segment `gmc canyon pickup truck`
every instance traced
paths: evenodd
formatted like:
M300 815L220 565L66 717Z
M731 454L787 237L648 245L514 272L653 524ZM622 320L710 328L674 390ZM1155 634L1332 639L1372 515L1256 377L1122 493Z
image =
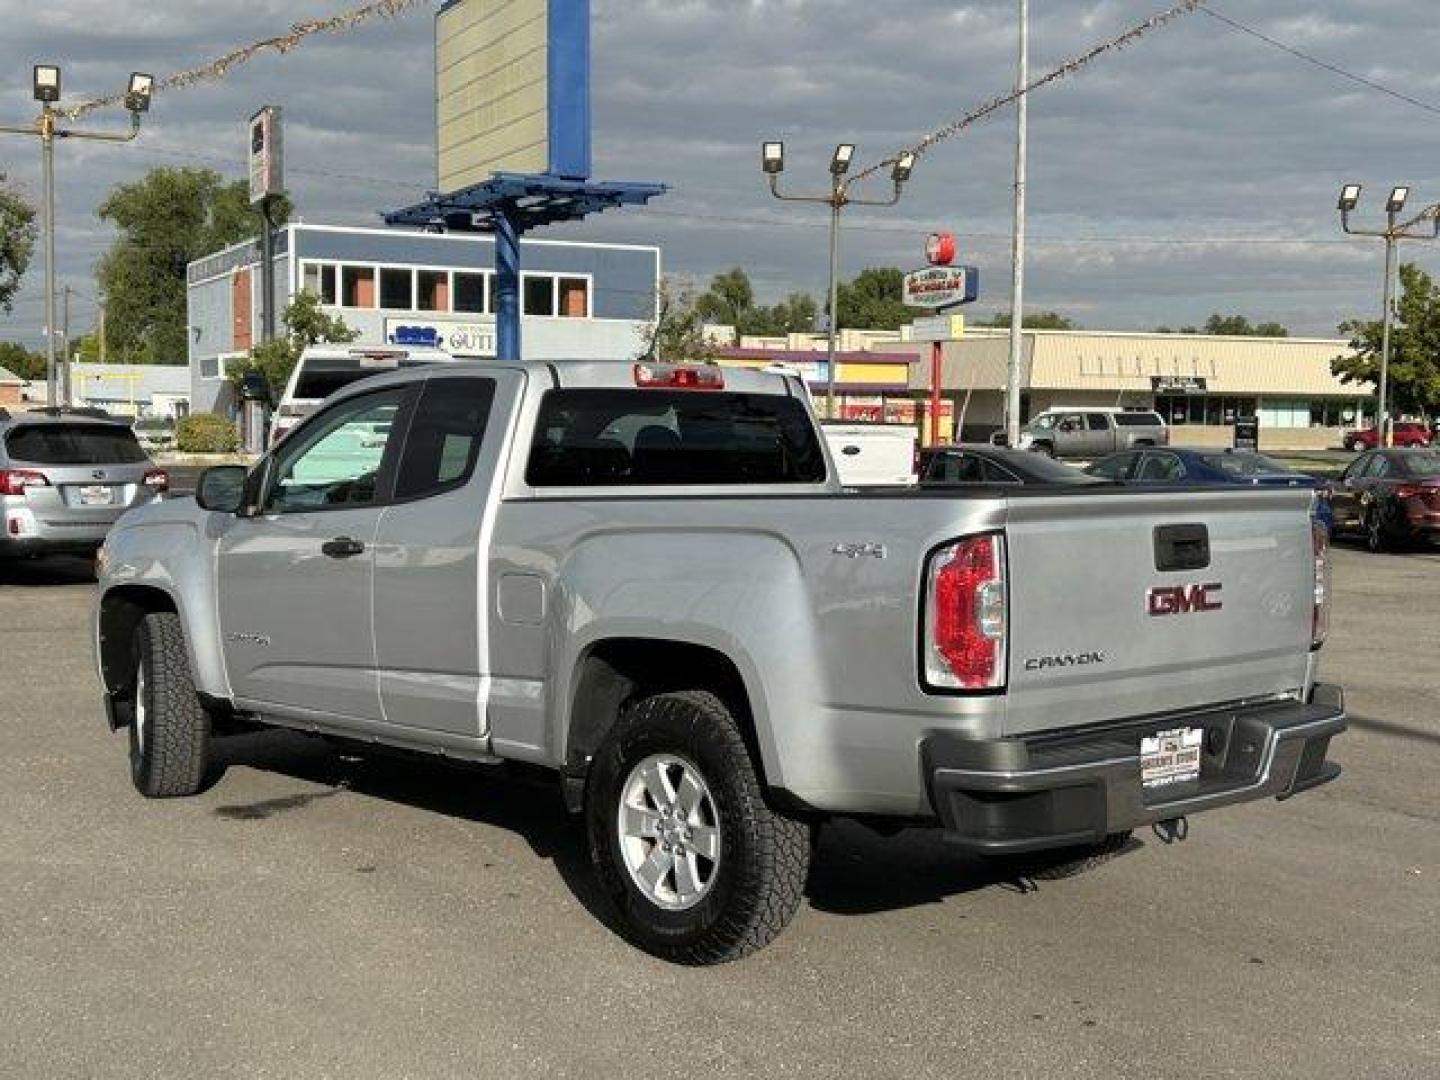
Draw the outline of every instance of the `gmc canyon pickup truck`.
M640 947L677 963L723 962L766 945L801 904L815 828L829 818L856 817L882 830L932 824L972 853L1065 863L1108 851L1132 829L1259 797L1287 798L1337 776L1327 745L1345 725L1341 694L1315 678L1327 617L1326 546L1308 520L1309 491L977 486L958 491L851 491L839 484L803 387L794 377L720 368L579 362L419 368L380 376L341 390L249 470L224 466L203 473L196 495L130 511L111 533L100 557L97 657L111 729L128 728L132 781L146 797L193 795L213 780L212 737L265 725L312 732L343 745L412 751L475 763L525 762L555 771L567 807L584 818L593 865L621 932Z

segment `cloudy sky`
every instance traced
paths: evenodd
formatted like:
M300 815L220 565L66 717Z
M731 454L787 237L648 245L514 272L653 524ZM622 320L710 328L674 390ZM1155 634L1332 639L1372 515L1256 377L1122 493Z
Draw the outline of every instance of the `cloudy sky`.
M1211 7L1276 39L1434 106L1434 111L1404 103L1302 62L1205 14L1194 14L1031 98L1029 307L1060 309L1090 328L1140 329L1199 322L1216 309L1281 321L1298 333L1329 334L1340 319L1378 309L1379 245L1340 239L1333 198L1342 180L1364 182L1371 216L1391 183L1413 184L1417 200L1440 198L1440 68L1433 60L1440 15L1434 0L1218 0ZM593 0L595 169L598 178L664 180L674 190L651 208L552 230L550 236L661 243L668 271L700 280L731 265L746 266L763 297L824 288L825 209L774 202L758 175L758 141L769 136L787 140L787 186L823 189L832 144L854 140L864 162L882 157L1006 88L1015 79L1015 0ZM79 291L72 327L93 323L93 266L108 240L93 211L110 187L160 165L199 165L242 176L245 117L266 102L285 107L288 175L300 218L312 222L377 224L377 212L412 202L433 184L433 6L419 5L410 14L255 61L222 81L158 96L140 141L128 145L64 142L58 150L60 280ZM67 97L121 88L129 70L176 71L285 28L296 19L334 14L358 0L251 0L239 6L163 0L0 0L0 122L28 119L32 61L62 63ZM920 262L924 234L945 227L960 235L963 258L982 267L982 314L1006 305L1014 110L1003 111L924 156L899 207L849 212L842 246L844 270ZM1032 0L1032 66L1036 73L1166 6L1166 0ZM41 271L38 257L12 315L0 317L0 338L41 342ZM18 136L0 136L0 170L39 200L38 145ZM1411 247L1409 256L1435 269L1440 244ZM124 124L119 112L92 116L90 124Z

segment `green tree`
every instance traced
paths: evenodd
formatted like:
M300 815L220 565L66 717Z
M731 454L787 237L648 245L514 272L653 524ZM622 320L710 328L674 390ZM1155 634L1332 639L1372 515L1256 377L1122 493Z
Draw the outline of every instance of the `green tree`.
M657 302L658 318L641 331L640 358L664 363L686 363L709 362L711 350L704 337L703 328L705 320L698 308L698 302L692 291L669 278L663 278L660 284Z
M10 185L4 173L0 171L0 309L8 313L32 255L36 236L36 211Z
M1266 322L1252 325L1246 316L1240 314L1224 315L1215 312L1206 321L1204 332L1211 335L1228 336L1289 337L1289 330L1278 322Z
M907 307L902 301L904 272L894 267L876 267L865 269L852 280L839 284L837 300L838 318L837 327L861 329L896 329L925 314L926 310Z
M749 332L742 329L751 318L755 309L753 290L747 274L741 267L735 267L713 277L707 291L696 298L694 306L701 318L708 322L735 326L738 332Z
M307 290L296 294L281 316L285 334L273 341L256 345L245 360L227 365L228 379L237 386L248 373L258 372L265 376L276 396L280 394L303 350L308 346L321 343L347 343L355 340L361 335L337 317L330 316L322 309L320 297Z
M1076 330L1080 328L1076 321L1057 312L1048 310L1039 312L1025 313L1022 318L1022 328L1038 330ZM1010 312L999 312L988 321L977 322L977 326L1000 328L1008 328L1010 324Z
M153 168L140 182L117 185L97 210L100 218L113 224L120 234L98 265L99 290L107 297L107 339L113 359L135 363L182 363L187 359L186 322L186 267L189 262L258 233L259 217L250 205L245 180L226 181L211 169ZM289 201L284 200L271 214L279 224L289 217Z
M0 342L0 366L23 379L30 380L44 379L46 375L46 359L43 354L29 350L25 346L12 342Z
M1175 333L1191 335L1201 333L1197 327L1187 325L1176 329L1166 326L1157 327L1154 332L1160 334L1171 334Z
M1392 414L1434 415L1440 411L1440 291L1433 279L1415 264L1407 262L1399 268L1402 291L1396 310L1391 339L1391 356L1388 375ZM1332 360L1332 372L1344 382L1363 384L1375 389L1378 385L1382 338L1382 321L1356 319L1340 323L1340 333L1351 338L1351 353Z
M808 294L796 292L790 294L782 301L772 306L757 308L751 317L746 333L768 336L781 336L793 333L813 332L816 327L819 309L815 299Z

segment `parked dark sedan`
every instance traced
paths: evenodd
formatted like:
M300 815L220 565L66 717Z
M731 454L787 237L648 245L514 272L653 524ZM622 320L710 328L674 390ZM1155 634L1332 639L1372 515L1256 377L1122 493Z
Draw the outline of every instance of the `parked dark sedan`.
M1025 450L1016 450L985 444L962 444L949 446L925 448L920 451L918 473L922 486L941 487L986 484L1093 484L1099 481L1070 466L1059 463L1048 457Z
M1426 448L1369 450L1354 460L1334 487L1335 531L1362 534L1371 552L1399 549L1414 543L1440 541L1440 450Z
M1171 483L1226 484L1253 486L1285 486L1311 488L1317 492L1312 514L1315 520L1333 532L1335 526L1330 484L1322 479L1295 471L1261 454L1247 450L1188 448L1157 448L1116 453L1093 463L1084 470L1093 476L1112 481L1162 484Z

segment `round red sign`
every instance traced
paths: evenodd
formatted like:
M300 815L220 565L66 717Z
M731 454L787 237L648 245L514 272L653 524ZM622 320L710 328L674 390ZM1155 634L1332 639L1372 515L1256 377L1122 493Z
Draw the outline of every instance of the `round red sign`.
M926 257L930 264L940 266L946 266L952 263L956 255L956 240L954 234L949 232L931 233L926 242Z

